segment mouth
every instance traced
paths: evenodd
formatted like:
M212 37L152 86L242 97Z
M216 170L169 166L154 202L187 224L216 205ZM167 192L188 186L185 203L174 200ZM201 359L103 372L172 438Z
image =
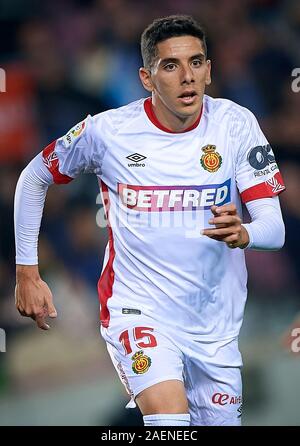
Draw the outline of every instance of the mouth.
M182 103L189 105L194 103L196 99L197 95L196 91L194 90L190 90L182 93L178 98Z

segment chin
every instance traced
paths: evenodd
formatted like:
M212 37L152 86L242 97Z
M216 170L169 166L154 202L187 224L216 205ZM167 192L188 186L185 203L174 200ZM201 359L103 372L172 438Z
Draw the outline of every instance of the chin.
M190 117L192 116L200 113L201 108L202 107L197 104L192 104L194 105L179 107L181 108L177 110L179 114L183 117Z

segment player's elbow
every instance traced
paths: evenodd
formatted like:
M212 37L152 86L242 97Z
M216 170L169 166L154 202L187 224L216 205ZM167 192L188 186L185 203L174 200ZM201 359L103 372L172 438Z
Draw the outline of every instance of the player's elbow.
M282 248L284 246L285 242L285 226L283 221L282 219L279 225L278 234L278 245L276 249L278 250Z
M273 250L279 250L284 246L285 240L285 226L283 221L282 218L280 220L276 222L276 237L274 237L273 246L270 248Z

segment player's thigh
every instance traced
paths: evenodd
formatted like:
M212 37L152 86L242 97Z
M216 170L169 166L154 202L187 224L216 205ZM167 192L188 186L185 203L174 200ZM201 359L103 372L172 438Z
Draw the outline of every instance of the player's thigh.
M238 365L239 361L239 351L236 352L237 361L231 361L234 366L230 366L230 360L235 358L232 356L235 345L228 347L223 347L222 356L227 348L229 357L228 362L222 359L216 355L215 362L210 359L205 361L205 357L197 358L197 355L193 358L186 359L184 374L185 378L185 386L190 409L191 421L191 425L228 425L237 426L241 424L242 394L241 366Z
M160 413L165 414L187 413L189 412L186 394L183 382L179 380L167 380L153 385L147 388L137 395L136 401L143 415L156 414Z
M154 327L152 323L147 320L143 320L136 324L117 324L115 328L108 330L101 330L103 336L107 343L107 347L113 363L117 371L120 378L131 397L137 401L143 413L161 413L161 408L167 409L174 405L178 399L180 403L175 406L181 408L185 405L180 402L184 401L187 407L183 383L183 354L167 335L163 333L161 328ZM166 383L159 386L158 383ZM174 413L172 410L166 413Z

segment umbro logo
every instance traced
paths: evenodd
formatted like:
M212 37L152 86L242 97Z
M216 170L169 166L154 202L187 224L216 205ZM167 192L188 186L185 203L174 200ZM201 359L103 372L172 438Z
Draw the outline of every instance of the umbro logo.
M148 157L146 157L140 154L136 153L135 153L125 157L131 161L133 161L133 163L129 163L128 166L129 167L145 167L145 164L140 162L144 160Z
M146 157L137 153L135 153L133 154L126 157L126 158L137 163L138 162L142 161L147 158Z

